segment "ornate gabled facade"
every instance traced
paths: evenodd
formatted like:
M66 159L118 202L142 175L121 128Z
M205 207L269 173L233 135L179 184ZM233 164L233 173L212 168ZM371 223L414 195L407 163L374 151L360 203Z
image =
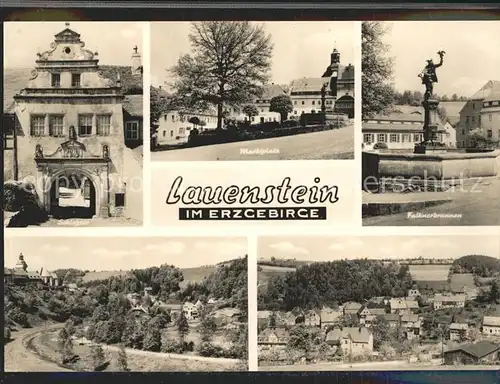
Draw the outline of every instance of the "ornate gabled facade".
M87 48L78 33L69 28L68 22L66 28L56 35L48 50L37 54L37 58L28 83L14 97L14 106L12 115L16 137L13 160L7 153L4 168L5 174L11 174L14 161L16 170L11 176L16 179L33 181L42 202L48 213L55 217L99 217L120 216L124 215L127 190L126 183L130 151L127 147L135 147L142 144L142 114L137 106L142 104L142 95L135 95L133 100L123 92L121 70L106 70L107 78L99 66L98 53ZM127 76L142 87L142 68L140 56L135 46Z

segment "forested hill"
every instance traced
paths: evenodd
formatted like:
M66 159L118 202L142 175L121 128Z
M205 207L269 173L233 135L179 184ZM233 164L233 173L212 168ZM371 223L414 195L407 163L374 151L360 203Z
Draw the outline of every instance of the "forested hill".
M374 296L384 296L401 297L406 295L407 291L412 285L412 280L408 266L391 264L385 265L380 261L364 260L346 260L331 262L314 263L300 268L283 276L274 276L268 283L267 289L263 292L259 292L259 309L280 310L291 310L296 307L307 309L320 308L324 306L333 306L350 301L356 301L361 302Z
M452 266L452 273L472 273L480 277L492 277L496 276L500 274L500 259L493 257L481 255L468 255L459 258L455 260Z
M156 267L123 271L109 272L107 277L96 280L89 280L83 279L89 272L73 269L56 270L57 275L62 278L65 283L74 283L92 289L97 289L124 294L129 293L141 293L145 287L152 287L152 295L157 295L161 300L170 301L198 300L205 301L208 297L212 297L224 300L236 306L241 306L247 299L247 256L243 258L235 259L207 268L208 273L198 281L181 284L184 280L184 275L182 269L166 264Z

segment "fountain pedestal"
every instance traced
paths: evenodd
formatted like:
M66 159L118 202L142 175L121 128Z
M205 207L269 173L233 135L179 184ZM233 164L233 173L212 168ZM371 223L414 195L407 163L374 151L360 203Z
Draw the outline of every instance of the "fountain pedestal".
M439 103L438 100L429 98L423 101L422 105L424 108L424 124L423 128L424 134L424 138L423 142L416 144L414 148L414 154L424 154L430 152L434 154L437 153L443 153L447 151L442 146L438 145L438 134L446 132L446 131L438 129L438 116L437 111Z

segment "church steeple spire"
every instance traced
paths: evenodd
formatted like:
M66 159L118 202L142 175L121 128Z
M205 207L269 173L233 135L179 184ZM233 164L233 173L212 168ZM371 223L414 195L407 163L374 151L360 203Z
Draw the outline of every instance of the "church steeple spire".
M335 48L334 48L331 54L331 64L338 64L340 61L340 55L339 51Z

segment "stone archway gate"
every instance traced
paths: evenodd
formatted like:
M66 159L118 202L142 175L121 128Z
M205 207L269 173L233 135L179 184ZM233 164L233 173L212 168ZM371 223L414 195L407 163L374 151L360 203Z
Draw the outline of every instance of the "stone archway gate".
M36 146L35 155L35 161L37 165L37 180L36 187L42 203L47 211L50 212L51 206L51 189L56 179L62 175L69 176L73 174L84 175L92 182L95 189L95 194L96 216L101 217L109 217L110 213L109 206L110 194L109 190L110 186L109 177L111 161L109 155L109 147L104 144L100 155L95 155L89 152L83 143L77 141L76 137L70 137L69 140L62 143L54 153L47 155L43 153L43 148L39 145Z

